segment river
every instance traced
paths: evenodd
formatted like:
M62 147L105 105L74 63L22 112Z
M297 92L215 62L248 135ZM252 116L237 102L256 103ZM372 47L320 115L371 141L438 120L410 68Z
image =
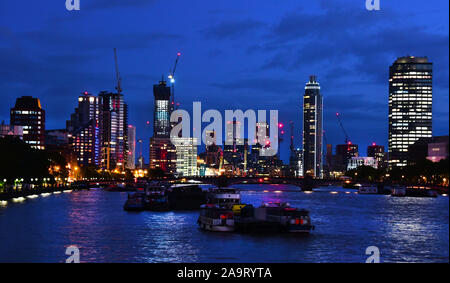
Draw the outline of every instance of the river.
M286 234L262 235L206 232L199 230L196 223L199 211L179 212L125 212L122 208L128 193L110 192L101 190L79 191L38 197L19 202L0 203L0 262L66 262L66 246L75 245L79 248L81 262L276 262L365 262L367 257L366 247L375 246L380 250L380 262L449 262L449 197L427 198L399 198L381 195L360 195L351 190L334 187L321 188L312 193L301 192L297 187L286 185L240 185L243 202L259 205L264 201L277 201L288 202L293 206L309 209L315 229L309 236Z

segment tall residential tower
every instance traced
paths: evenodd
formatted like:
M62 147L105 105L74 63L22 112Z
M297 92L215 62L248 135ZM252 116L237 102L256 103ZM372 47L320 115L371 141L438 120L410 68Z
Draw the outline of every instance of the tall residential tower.
M100 166L103 160L102 151L102 144L103 140L102 131L102 124L103 120L102 111L102 98L94 96L85 91L83 94L78 97L78 106L67 123L66 128L68 134L69 144L76 156L78 163L83 166L91 165Z
M317 77L313 75L305 86L305 92L303 98L303 168L304 176L308 175L314 177L319 178L323 178L322 162L323 124L323 98L320 92L320 86L317 81Z

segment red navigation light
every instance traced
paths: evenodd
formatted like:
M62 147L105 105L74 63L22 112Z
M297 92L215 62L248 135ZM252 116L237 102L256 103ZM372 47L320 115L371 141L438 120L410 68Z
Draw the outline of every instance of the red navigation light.
M283 131L281 131L282 136L284 134L286 133Z
M281 123L279 123L278 127L281 128L283 128L285 126Z
M261 183L264 181L261 177L258 181Z
M266 143L266 145L269 145L270 144L270 140L267 140Z
M376 143L374 142L373 141L372 146L376 146Z
M181 56L181 53L179 52L178 51L177 56Z
M353 143L350 141L349 140L348 145L351 145Z
M150 124L150 121L147 121L146 123L147 125Z
M88 92L86 91L83 93L86 95L88 95Z

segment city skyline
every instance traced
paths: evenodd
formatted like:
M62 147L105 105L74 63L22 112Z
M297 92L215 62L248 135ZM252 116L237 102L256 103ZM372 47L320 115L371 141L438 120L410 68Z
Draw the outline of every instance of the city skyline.
M177 72L176 99L187 109L196 98L205 103L207 108L232 109L246 104L251 108L267 108L268 104L283 110L279 121L295 121L295 131L300 133L302 123L300 114L302 86L309 75L315 74L320 78L324 96L324 129L327 133L328 143L339 145L344 139L334 115L338 111L352 134L352 141L364 147L373 142L387 146L387 127L388 67L397 57L409 55L426 56L435 63L434 94L434 135L448 134L448 72L448 24L439 20L447 17L448 3L437 2L425 13L438 15L425 20L419 13L401 24L398 19L415 12L420 1L399 1L395 3L384 3L382 10L369 12L364 9L364 3L322 2L310 5L307 12L295 1L288 1L283 9L274 14L270 3L258 5L252 1L243 4L242 8L255 11L247 15L226 16L237 9L232 3L224 3L222 7L200 2L195 6L202 15L214 10L217 16L212 24L204 16L191 26L185 24L187 17L180 15L175 22L158 29L139 25L145 14L156 9L163 12L150 20L166 22L167 9L177 15L185 8L193 13L192 7L180 2L175 10L170 5L155 1L149 4L127 3L125 8L136 12L133 19L125 16L124 21L136 31L135 36L122 37L119 43L113 35L123 33L122 21L111 23L114 33L95 39L94 34L101 25L91 30L89 24L96 24L106 16L113 16L119 13L114 3L100 7L85 3L82 13L94 15L95 20L83 21L84 16L68 12L56 4L45 7L50 12L38 14L43 8L36 5L36 12L21 11L40 24L32 28L16 22L12 17L20 9L13 3L4 4L13 11L2 19L4 44L0 61L7 71L0 81L5 93L4 102L0 108L0 119L7 121L9 108L18 96L31 95L40 98L47 111L47 129L63 128L68 115L74 106L73 97L85 90L95 94L103 90L112 91L115 85L114 62L111 49L117 46L124 91L130 110L130 123L137 126L137 137L147 143L153 129L145 124L151 120L152 85L172 67L175 53L182 52ZM75 25L74 33L59 42L61 35L55 30ZM285 163L289 156L289 146L286 141L282 146L282 157ZM393 37L392 24L404 32L401 38ZM300 148L301 136L295 135L295 145ZM353 15L358 24L345 18L348 13ZM254 20L267 13L271 16L258 21ZM237 44L247 37L249 42L242 46ZM305 20L314 24L306 29ZM236 65L231 58L245 63ZM143 156L148 156L147 144ZM346 42L339 48L331 47ZM158 42L157 46L151 43L152 39ZM50 21L56 29L49 28ZM342 36L337 39L333 32ZM353 30L359 35L350 35ZM77 50L72 48L77 41Z
M279 1L243 0L213 1L201 0L26 0L0 2L0 87L2 91L0 119L0 263L155 263L156 274L175 280L286 280L299 277L298 263L443 263L449 261L450 150L449 145L449 1L436 0L355 0Z

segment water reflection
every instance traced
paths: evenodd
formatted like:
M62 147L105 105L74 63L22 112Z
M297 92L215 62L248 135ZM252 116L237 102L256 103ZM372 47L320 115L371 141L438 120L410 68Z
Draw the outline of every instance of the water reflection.
M235 186L241 189L243 202L259 206L263 202L288 202L293 206L309 209L316 229L308 238L295 235L279 235L220 233L205 232L198 229L196 222L199 212L152 212L132 213L123 211L122 206L127 197L127 193L116 193L97 190L67 193L35 198L22 203L0 202L0 261L65 262L65 246L76 245L80 250L81 262L318 262L365 262L365 249L372 244L380 248L383 262L448 262L448 227L449 210L447 196L435 199L419 198L394 198L378 195L359 195L350 190L333 187L321 188L312 192L301 192L298 188L281 184L276 186L266 185L249 185Z

